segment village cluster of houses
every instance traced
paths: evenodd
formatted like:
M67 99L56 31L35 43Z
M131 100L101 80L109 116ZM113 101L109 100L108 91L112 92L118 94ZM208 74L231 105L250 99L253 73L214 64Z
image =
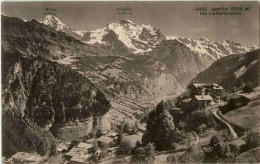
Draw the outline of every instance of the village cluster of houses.
M119 134L115 132L111 132L101 136L101 137L97 139L93 138L86 141L86 143L79 143L79 145L78 146L74 147L68 152L65 155L70 158L70 161L82 163L86 163L86 161L93 155L88 151L93 147L93 143L96 141L99 143L104 143L111 146L116 142L118 135ZM68 150L68 145L67 147L63 147L63 143L62 143L57 146L57 151L61 153L63 152L67 152L65 151ZM117 147L109 147L108 152L110 154L115 154ZM98 157L102 151L99 147L95 152L95 156L97 156Z
M61 142L61 143L57 145L56 150L58 155L50 158L45 162L43 162L47 164L60 163L67 163L60 157L62 156L69 160L69 162L76 163L86 163L91 156L93 155L90 151L90 150L93 146L94 141L99 143L102 142L110 146L108 150L109 155L115 155L115 153L118 147L112 147L117 140L118 136L118 133L114 132L110 132L108 133L103 133L103 135L97 139L96 138L92 138L84 142L79 143L79 144L68 151L69 147L72 144L69 142ZM35 153L17 152L16 154L11 157L8 161L12 163L18 162L19 163L24 162L43 163L42 161L44 160L39 154ZM102 151L99 147L94 154L98 157Z
M192 100L198 104L198 108L201 109L206 109L215 102L216 103L218 103L220 101L220 97L222 93L223 89L219 84L214 83L210 84L204 83L194 83L194 82L190 84L187 87L190 97L191 95Z

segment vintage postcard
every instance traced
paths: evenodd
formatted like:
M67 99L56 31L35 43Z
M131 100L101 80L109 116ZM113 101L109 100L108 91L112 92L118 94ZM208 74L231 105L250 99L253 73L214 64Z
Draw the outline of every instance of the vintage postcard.
M259 47L259 1L93 1L1 1L1 88L1 139L2 163L44 163L49 164L100 163L104 164L121 163L153 164L172 163L260 163L260 126Z

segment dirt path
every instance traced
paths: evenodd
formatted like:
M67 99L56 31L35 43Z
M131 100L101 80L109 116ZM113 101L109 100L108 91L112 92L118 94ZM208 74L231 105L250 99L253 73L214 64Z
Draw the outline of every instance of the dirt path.
M216 118L227 126L230 132L230 134L232 137L232 139L237 139L238 137L236 133L230 124L225 121L221 118L219 116L217 112L218 110L219 109L212 111L213 114Z

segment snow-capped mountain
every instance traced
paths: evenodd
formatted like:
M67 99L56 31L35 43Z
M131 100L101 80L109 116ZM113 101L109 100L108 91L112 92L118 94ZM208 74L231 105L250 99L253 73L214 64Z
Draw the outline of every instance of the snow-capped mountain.
M47 15L47 16L39 20L39 22L52 27L56 30L59 31L64 31L70 29L67 25L60 21L60 19L52 15Z
M183 44L200 57L204 59L214 61L228 55L233 54L239 54L248 52L253 50L258 47L247 47L235 42L226 40L222 42L212 41L205 38L188 38L172 36L166 36L162 34L160 30L149 25L138 25L130 20L121 20L121 21L108 24L105 27L90 31L85 30L81 31L77 31L72 29L65 24L58 18L54 16L49 15L44 18L38 21L52 27L56 30L65 32L73 36L87 44L100 46L111 51L112 53L117 54L133 53L136 54L148 54L154 50L164 40L176 40Z
M211 58L214 60L216 60L228 55L235 54L240 54L248 52L252 50L256 49L256 47L249 47L243 46L239 43L235 43L237 42L227 40L222 42L212 41L209 40L205 38L188 38L171 36L167 36L166 39L169 40L173 40L175 39L184 44L192 51L196 53L201 57L207 59L207 58Z
M88 32L84 35L88 37L83 37L83 41L88 44L95 44L106 45L106 46L110 45L114 45L115 39L124 44L125 47L132 52L136 54L141 53L146 53L152 51L152 49L156 47L161 41L165 39L165 37L160 31L160 30L155 28L150 25L138 25L133 22L129 20L121 20L120 22L116 22L108 24L108 25L103 28ZM113 40L111 36L113 32L117 36Z
M58 18L52 15L48 15L43 18L38 20L38 22L42 23L49 26L53 28L57 31L61 31L73 36L79 39L79 38L83 36L84 33L86 33L86 31L76 31L68 26L64 23Z

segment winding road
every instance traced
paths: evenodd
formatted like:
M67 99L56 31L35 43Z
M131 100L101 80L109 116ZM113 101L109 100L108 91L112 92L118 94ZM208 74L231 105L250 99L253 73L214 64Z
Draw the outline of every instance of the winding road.
M219 109L212 111L213 115L221 122L225 124L228 128L230 132L230 134L232 138L233 139L237 139L238 137L236 133L230 124L222 119L219 115L218 113Z

